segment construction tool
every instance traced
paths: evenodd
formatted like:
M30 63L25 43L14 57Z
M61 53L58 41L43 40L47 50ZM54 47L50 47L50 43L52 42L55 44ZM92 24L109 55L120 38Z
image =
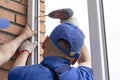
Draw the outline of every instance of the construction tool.
M65 9L61 9L55 10L51 12L47 15L38 16L38 17L42 17L49 16L51 18L53 18L63 20L70 18L72 16L73 16L74 13L72 9L70 8L63 8Z

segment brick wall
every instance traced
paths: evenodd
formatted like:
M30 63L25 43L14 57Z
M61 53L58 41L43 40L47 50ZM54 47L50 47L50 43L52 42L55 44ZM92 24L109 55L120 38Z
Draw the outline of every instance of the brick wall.
M40 20L41 20L40 23L41 23L40 26L40 31L41 35L40 33L40 40L42 46L42 43L44 40L46 36L44 35L46 31L46 27L44 23L45 21L45 17L41 17ZM45 0L41 0L40 7L40 15L45 15ZM42 49L40 49L40 58L42 61L42 53L43 53Z
M0 45L1 45L8 42L16 37L24 27L27 22L27 5L28 1L27 3L28 0L0 0L0 18L6 18L10 20L11 24L11 26L7 29L0 29ZM7 80L7 75L10 69L11 69L14 62L17 56L18 56L17 53L9 60L9 61L1 66L0 67L0 80ZM44 21L45 23L45 18L41 18L40 21L41 19L40 23L41 22L40 28L41 32L40 30L41 45L42 43L45 38L45 34L44 36L45 30L45 26ZM40 3L41 4L40 6L41 8L40 13L42 16L45 12L45 0L41 0ZM41 51L43 50L41 49L40 49Z

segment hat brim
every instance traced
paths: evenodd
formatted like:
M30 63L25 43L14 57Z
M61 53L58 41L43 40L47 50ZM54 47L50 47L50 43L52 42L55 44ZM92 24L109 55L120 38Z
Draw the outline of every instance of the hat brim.
M10 25L10 21L9 20L4 18L0 18L0 29L4 29L9 27Z

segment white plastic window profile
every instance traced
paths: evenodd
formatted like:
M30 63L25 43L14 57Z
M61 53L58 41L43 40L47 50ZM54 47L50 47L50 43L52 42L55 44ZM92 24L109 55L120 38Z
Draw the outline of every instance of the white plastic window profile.
M88 0L88 7L89 23L90 39L91 54L92 58L92 65L94 72L95 80L109 80L109 70L107 56L107 50L106 41L105 32L104 17L103 9L102 0Z
M28 17L27 21L29 22L27 22L31 28L33 30L37 31L37 35L33 36L30 40L31 40L31 42L37 41L38 45L36 49L32 52L32 54L29 58L27 64L36 64L40 62L40 53L39 55L40 51L40 43L39 45L40 41L40 18L36 18L36 16L40 16L40 0L28 0Z

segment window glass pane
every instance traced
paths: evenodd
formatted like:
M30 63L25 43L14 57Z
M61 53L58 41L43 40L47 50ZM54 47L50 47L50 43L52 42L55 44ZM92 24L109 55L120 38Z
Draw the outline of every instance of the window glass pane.
M107 46L108 51L109 67L110 76L110 80L120 80L119 74L120 70L120 61L119 63L120 59L120 46L119 48L120 42L120 36L119 38L120 34L120 9L119 11L120 7L120 1L118 0L103 0L104 8L104 10L105 24L106 30Z

